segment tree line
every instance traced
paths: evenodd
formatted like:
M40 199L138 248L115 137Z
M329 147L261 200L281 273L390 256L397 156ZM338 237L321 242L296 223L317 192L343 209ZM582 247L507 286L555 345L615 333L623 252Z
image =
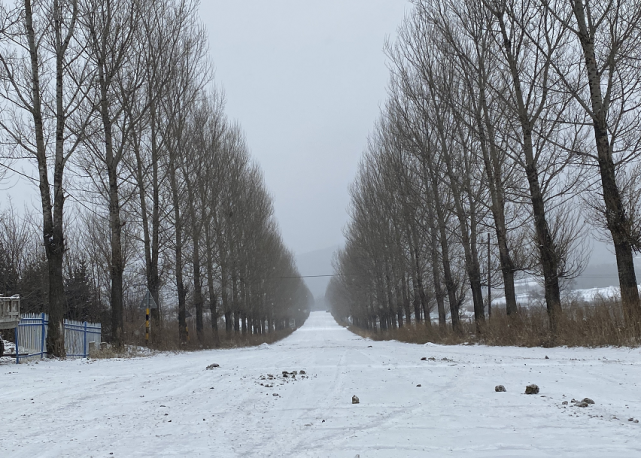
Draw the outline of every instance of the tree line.
M641 250L640 225L641 74L640 69L641 3L631 0L598 2L591 0L414 0L412 10L399 28L397 40L386 44L390 70L388 97L370 139L351 192L351 219L346 229L346 244L336 260L337 277L330 283L327 294L337 314L364 328L393 328L409 321L430 323L429 314L436 307L441 328L445 328L448 313L454 330L461 330L460 307L470 295L479 332L492 308L483 288L493 284L504 290L507 316L519 314L514 278L520 271L537 277L542 282L550 329L553 333L563 313L561 289L584 268L588 255L587 234L594 229L611 244L616 257L625 326L638 331L641 312L633 255Z
M4 231L0 254L0 268L7 270L2 294L22 293L31 269L40 269L42 293L34 294L34 306L49 313L47 353L64 357L63 316L87 313L88 302L97 316L111 315L107 325L113 345L120 348L125 344L125 314L148 288L156 303L171 302L166 314L175 314L181 343L187 340L186 318L190 309L195 312L196 334L202 343L207 315L216 338L220 321L228 332L265 333L304 320L311 296L297 272L291 252L284 246L273 216L273 206L258 166L252 162L241 127L224 114L224 92L213 85L212 65L208 55L206 31L199 20L196 0L23 0L0 5L0 127L3 174L24 176L39 188L40 216L29 223L12 209L3 212ZM41 234L37 243L22 229L38 225ZM22 246L23 258L10 254L16 246Z

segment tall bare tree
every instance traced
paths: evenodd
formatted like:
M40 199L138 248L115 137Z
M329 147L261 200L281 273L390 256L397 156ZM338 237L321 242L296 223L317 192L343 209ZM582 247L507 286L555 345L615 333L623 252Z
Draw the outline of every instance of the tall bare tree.
M0 127L9 138L9 142L35 162L42 212L42 236L48 263L48 306L50 324L47 336L47 354L65 357L63 325L64 303L63 260L65 249L64 224L65 174L69 158L77 148L84 124L78 113L85 102L85 86L92 77L80 55L83 46L78 39L79 4L77 0L55 0L36 2L27 0L10 5L4 2L0 8L0 78L2 82L0 93L5 102Z
M625 0L601 2L590 0L541 1L541 5L557 20L554 25L573 36L574 41L567 44L564 56L554 67L565 88L575 99L591 121L594 146L594 152L587 152L588 156L598 168L600 181L598 194L602 200L599 211L613 243L617 264L619 281L626 322L630 324L637 323L641 316L641 307L632 252L641 250L641 238L640 223L630 202L636 200L637 189L630 193L626 192L625 175L631 161L638 161L641 150L640 134L641 128L640 113L641 79L638 68L638 63L641 56L638 45L641 38L641 4L633 0Z
M139 126L146 109L133 109L144 96L144 42L140 35L140 18L143 13L135 3L118 0L97 1L87 0L83 5L84 13L82 23L88 44L87 59L95 69L96 79L93 97L96 115L97 133L86 139L87 148L95 158L95 166L99 175L106 176L98 185L108 202L111 246L110 265L111 278L112 338L113 344L120 348L124 345L123 292L123 278L125 267L122 234L124 224L122 212L123 200L130 197L121 195L125 169L123 159L130 150L132 135Z

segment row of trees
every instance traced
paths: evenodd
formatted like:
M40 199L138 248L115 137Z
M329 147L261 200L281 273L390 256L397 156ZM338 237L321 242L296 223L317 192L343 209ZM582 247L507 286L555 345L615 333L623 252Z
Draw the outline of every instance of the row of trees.
M181 342L186 340L187 299L194 305L198 339L203 338L205 308L209 310L214 333L222 316L229 331L262 332L285 326L307 307L309 294L296 271L291 253L284 247L273 218L273 209L259 169L251 162L241 129L225 117L223 92L211 88L212 72L207 50L205 30L199 21L196 0L22 0L0 6L0 76L2 163L5 169L23 175L39 186L42 215L42 242L47 264L47 302L50 321L46 350L53 355L64 355L62 320L68 304L64 281L75 268L86 263L101 301L108 304L111 315L111 340L118 348L124 344L124 306L133 288L147 288L158 304L163 285L175 292L177 318ZM36 178L24 161L35 166ZM65 263L76 266L65 271Z
M641 74L640 70L641 4L632 0L598 2L590 0L414 0L413 10L399 29L398 40L387 45L391 71L389 95L352 188L351 221L347 229L347 242L337 261L337 276L327 290L336 312L365 327L402 325L404 320L426 321L432 307L437 306L440 326L446 326L446 302L454 329L460 329L459 308L470 292L478 327L485 321L483 286L497 282L504 290L507 315L518 313L514 283L516 272L527 272L541 279L552 332L562 311L561 292L564 281L579 274L586 261L586 221L590 221L613 245L616 254L625 324L638 327L641 310L632 254L641 249L638 213L641 124Z

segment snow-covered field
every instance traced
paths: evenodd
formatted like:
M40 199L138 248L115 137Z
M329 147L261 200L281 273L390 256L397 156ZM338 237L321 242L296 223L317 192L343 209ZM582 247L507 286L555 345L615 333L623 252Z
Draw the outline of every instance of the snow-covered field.
M588 302L593 302L599 299L620 299L620 289L616 286L584 289L574 289L563 294L562 298L568 299L572 298L582 300ZM523 306L528 306L532 303L544 305L543 290L536 282L531 281L526 283L523 281L518 289L522 290L516 294L517 303ZM504 306L506 302L503 295L492 300L492 306ZM528 284L528 289L524 291L522 284ZM641 284L638 291L641 293ZM468 303L471 307L471 302Z
M641 456L641 423L627 420L641 418L641 349L534 349L474 346L428 346L364 340L337 325L328 313L314 312L303 327L278 344L253 348L159 355L125 360L84 360L50 361L17 365L5 358L0 366L0 457L74 456L115 457L155 456L258 457L467 457L540 457L545 456L606 457ZM596 403L588 408L572 407L572 399L592 398ZM523 395L528 383L536 383L541 389L539 395ZM298 376L283 378L282 371L298 371ZM495 393L494 386L504 384L507 393ZM351 404L352 394L360 397L360 404ZM205 369L214 362L221 367Z

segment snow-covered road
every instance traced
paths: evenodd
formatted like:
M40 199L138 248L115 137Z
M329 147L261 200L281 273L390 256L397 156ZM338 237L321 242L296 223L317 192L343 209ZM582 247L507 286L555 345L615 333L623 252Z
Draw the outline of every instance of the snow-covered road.
M16 365L0 363L0 457L72 456L117 457L153 456L260 457L437 457L442 456L487 457L561 456L594 457L641 456L641 423L627 420L641 418L641 349L534 349L473 346L427 346L364 340L336 324L329 313L314 312L301 329L277 344L252 348L161 355L123 360L66 360ZM572 407L572 399L592 398L596 404L587 408ZM523 395L526 384L535 383L541 388L539 395ZM496 384L504 384L507 393L494 393ZM282 376L282 371L298 371L296 378ZM360 397L360 404L351 404L352 394ZM212 363L221 367L205 370Z

